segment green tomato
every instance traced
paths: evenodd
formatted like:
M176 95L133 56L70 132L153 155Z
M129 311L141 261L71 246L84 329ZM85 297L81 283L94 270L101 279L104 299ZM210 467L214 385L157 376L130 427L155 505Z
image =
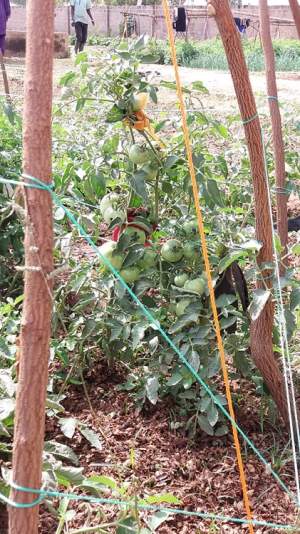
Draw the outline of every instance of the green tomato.
M108 207L113 207L118 203L119 199L119 195L118 195L115 193L109 193L103 197L100 203L100 210L102 214L103 215L105 211L106 211Z
M176 315L179 317L185 313L185 309L188 307L191 302L191 300L189 299L183 299L179 301L176 306Z
M144 231L138 228L136 228L132 226L127 226L123 233L129 237L131 243L142 244L144 244L146 240L146 235Z
M186 273L182 273L184 274L178 275L176 276L174 280L175 285L178 287L183 287L184 285L188 280L188 275Z
M139 269L136 267L132 266L121 270L120 273L120 274L126 283L132 283L138 280L140 273Z
M146 145L133 144L130 149L129 152L129 159L135 164L140 165L138 164L143 164L151 160L151 153L149 149Z
M198 256L198 254L196 248L197 244L193 242L188 242L184 244L183 251L184 257L188 260L192 260L197 258Z
M216 248L216 255L220 258L224 257L225 256L227 251L227 247L222 243L219 243Z
M203 277L199 277L191 280L188 280L184 285L184 289L186 289L190 291L192 291L201 295L205 292L206 286L206 281Z
M181 260L183 256L183 248L179 240L175 239L170 239L163 244L161 251L161 255L164 260L172 263L177 262Z
M142 166L141 170L144 172L145 172L146 176L145 179L149 181L154 181L156 178L158 170L158 166L156 162L151 162Z
M183 229L187 235L196 235L198 232L198 224L196 219L191 219L193 220L187 221L183 224Z
M117 218L121 219L122 222L124 222L125 218L125 213L119 210L115 210L112 206L109 206L105 211L103 214L104 221L108 224L110 224L113 220Z
M120 270L124 260L123 256L120 254L114 254L115 251L117 247L117 243L113 241L108 241L99 247L99 251L101 255L105 257L111 264L115 269ZM107 270L108 268L105 263L101 260L100 260L102 264L105 268Z
M148 269L154 266L156 262L157 258L157 255L155 251L149 248L147 250L146 248L144 254L139 264L142 269Z

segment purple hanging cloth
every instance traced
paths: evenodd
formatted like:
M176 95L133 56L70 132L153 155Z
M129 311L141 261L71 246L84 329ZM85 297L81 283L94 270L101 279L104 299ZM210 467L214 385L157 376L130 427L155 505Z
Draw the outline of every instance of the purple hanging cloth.
M7 21L11 13L11 9L9 0L0 0L0 49L2 53L4 55L5 43L6 27Z

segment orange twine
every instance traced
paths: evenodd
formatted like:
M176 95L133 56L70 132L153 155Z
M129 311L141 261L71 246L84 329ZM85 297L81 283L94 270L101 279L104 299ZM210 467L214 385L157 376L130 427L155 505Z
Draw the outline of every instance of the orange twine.
M167 0L162 0L170 47L176 82L178 98L179 102L182 119L182 127L184 136L190 174L197 217L199 233L201 242L209 291L215 330L220 357L221 367L222 369L228 407L231 418L236 422L228 374L224 347L222 339L221 330L218 315L214 290L213 286L209 259L204 228L202 212L199 200L199 195L192 153L192 149L187 122L187 116L181 83L176 53L175 43L169 7ZM248 520L251 521L253 518L248 494L247 485L237 429L236 426L232 425L232 431L239 470L241 486L242 487L244 504ZM254 534L253 524L249 524L249 530L251 534Z

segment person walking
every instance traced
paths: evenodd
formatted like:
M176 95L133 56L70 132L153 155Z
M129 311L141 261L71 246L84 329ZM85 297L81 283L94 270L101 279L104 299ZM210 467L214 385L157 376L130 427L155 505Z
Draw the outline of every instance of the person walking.
M5 45L6 29L7 21L11 13L10 1L8 0L0 0L0 52L3 56L4 55L5 49Z
M76 39L75 46L75 53L81 52L84 48L84 46L87 40L88 31L88 27L89 17L93 25L95 24L91 11L91 0L71 0L70 5L71 5L71 9L72 25L75 26Z

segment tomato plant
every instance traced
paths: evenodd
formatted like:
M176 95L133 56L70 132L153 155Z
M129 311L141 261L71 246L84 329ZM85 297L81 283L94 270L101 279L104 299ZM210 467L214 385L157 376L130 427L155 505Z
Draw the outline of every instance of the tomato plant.
M143 57L145 44L141 38L136 42L119 44L112 57L91 69L83 55L77 59L77 74L68 73L61 82L70 89L57 111L57 122L61 124L61 117L68 116L77 132L83 112L89 121L89 138L82 133L80 144L66 143L63 157L65 182L60 182L62 188L77 198L94 202L94 211L92 223L95 234L99 236L99 218L108 224L107 232L113 232L115 243L113 257L122 259L121 273L143 303L171 336L191 365L213 389L219 366L203 261L183 140L178 116L155 121L147 110L148 101L155 105L158 100L160 87L152 84L146 72L139 70L139 61ZM199 109L188 116L196 174L205 222L205 231L209 250L214 286L218 288L227 269L237 260L250 281L258 275L255 258L260 246L253 238L252 190L249 178L249 165L245 146L236 137L236 118L231 118L228 127ZM185 406L193 431L199 427L210 434L219 435L225 432L222 417L200 388L200 400L196 381L170 350L122 287L107 270L103 270L101 285L106 307L99 315L97 295L86 299L87 308L80 308L88 315L92 301L93 318L98 317L99 346L107 356L111 365L117 360L125 361L132 369L125 388L133 392L141 405L148 402L155 404L166 395L173 395L176 403ZM232 294L218 296L217 302L226 348L230 353L237 368L247 377L254 371L247 355L249 317L237 308L236 294ZM202 83L184 89L189 108L201 97ZM149 115L152 129L141 129L142 114ZM160 85L169 90L175 89L174 83L161 81ZM255 299L250 312L260 311L261 303ZM69 113L68 107L76 100L75 113ZM79 287L89 295L87 281ZM232 328L237 328L237 338L229 334ZM295 285L294 277L290 272L289 284ZM96 284L91 273L89 284ZM62 180L58 171L56 181Z

